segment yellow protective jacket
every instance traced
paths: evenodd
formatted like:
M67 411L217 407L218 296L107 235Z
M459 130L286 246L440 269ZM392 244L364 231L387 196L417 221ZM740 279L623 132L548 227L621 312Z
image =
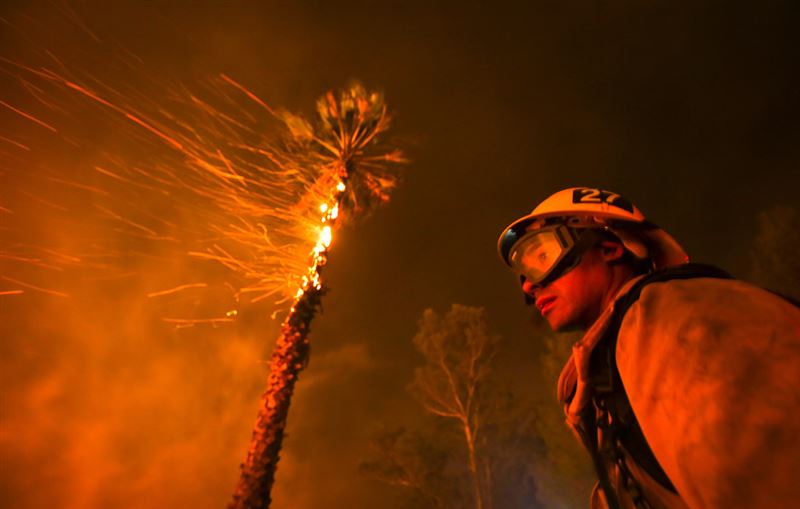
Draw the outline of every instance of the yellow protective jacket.
M647 507L662 509L800 508L800 310L788 301L755 286L736 280L701 278L647 284L625 315L618 332L615 359L622 385L647 443L677 492L669 491L645 472L622 447L621 460L603 451L605 429L597 424L602 419L591 374L590 356L608 329L615 305L637 281L630 281L582 339L576 344L559 380L559 396L565 405L567 422L605 470L622 508ZM597 487L592 495L592 509L608 507L605 497ZM646 501L636 506L637 493Z

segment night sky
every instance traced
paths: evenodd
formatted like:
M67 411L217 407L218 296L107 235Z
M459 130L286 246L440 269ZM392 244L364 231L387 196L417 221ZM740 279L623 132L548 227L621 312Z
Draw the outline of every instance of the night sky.
M390 136L410 158L391 203L337 234L324 276L331 290L312 329L312 359L298 384L274 496L276 508L393 507L388 489L359 475L357 466L367 456L370 433L382 423L409 423L422 411L405 390L420 359L410 343L425 308L445 312L453 302L486 308L491 330L504 338L498 364L524 385L541 351L542 324L524 305L514 277L496 257L496 239L504 227L557 189L575 186L601 187L621 193L680 241L693 261L712 263L747 279L759 213L777 205L796 205L800 179L800 18L794 2L524 2L489 5L466 2L4 2L0 12L0 58L32 63L46 47L78 76L87 72L124 86L110 62L123 55L136 55L143 73L189 84L224 73L272 105L311 115L316 97L353 79L384 92L395 121ZM152 300L143 298L168 267L143 263L127 285L67 299L32 292L0 298L0 377L2 400L0 436L0 504L4 507L220 507L230 498L249 437L277 323L269 320L270 304L245 308L236 324L176 331L157 320ZM0 206L7 205L27 183L33 160L56 164L45 143L24 154L2 144ZM78 176L97 151L112 151L124 133L96 130L89 111L84 131L79 120L71 135L92 141L78 144L74 157L57 162L66 179ZM10 230L37 229L52 244L69 247L72 230L51 231L45 211L32 206L25 214L1 214L0 251ZM37 137L37 127L4 108L0 135ZM6 65L0 85L0 100L22 109L28 107ZM18 265L3 262L0 274L14 279ZM53 286L81 283L66 273ZM4 278L0 291L17 288Z

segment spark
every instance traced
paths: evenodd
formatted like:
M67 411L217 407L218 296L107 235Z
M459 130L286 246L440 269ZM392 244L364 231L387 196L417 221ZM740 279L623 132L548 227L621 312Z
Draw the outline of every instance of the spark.
M69 263L73 263L77 264L82 262L81 258L77 257L64 253L56 251L52 249L44 248L38 248L43 252L51 255L64 261Z
M106 190L93 186L88 185L51 176L47 176L46 179L68 186L73 187L84 190L101 195L106 196L110 196L110 192Z
M235 322L235 318L226 317L224 318L189 319L175 318L163 318L162 320L167 323L175 324L179 328L191 327L197 325L209 325L216 326L220 324Z
M149 298L157 297L171 294L179 292L187 289L196 288L206 288L208 285L205 283L195 283L193 284L187 284L181 285L171 289L149 293L147 296Z
M144 128L155 134L172 145L179 150L183 150L183 146L175 140L160 131L143 120L140 119L134 115L127 112L123 114L130 120L138 124Z
M44 288L27 283L5 276L0 276L0 279L3 279L7 281L21 286L48 294L66 298L70 296L65 293L57 291Z
M224 74L219 75L223 80L232 85L241 91L249 98L266 109L270 114L274 115L277 113L264 102L254 94L241 85Z
M50 130L53 132L58 132L58 130L52 126L40 120L32 115L27 113L8 104L1 100L0 101L0 105L4 106L14 112L36 123L37 124Z
M54 209L58 210L62 212L68 212L69 210L68 208L58 204L51 202L40 197L27 192L23 190L19 190L18 192L23 195L27 196L36 201Z
M55 270L63 270L62 268L56 265L45 263L42 259L23 256L11 254L7 254L0 252L0 259L10 260L15 261L34 266Z
M0 136L0 140L2 140L8 143L16 146L22 149L27 151L31 151L31 148L23 144L10 139L3 136Z

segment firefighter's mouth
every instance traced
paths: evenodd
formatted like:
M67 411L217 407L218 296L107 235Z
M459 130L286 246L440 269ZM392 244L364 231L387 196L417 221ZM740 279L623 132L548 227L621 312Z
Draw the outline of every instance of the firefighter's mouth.
M536 301L536 306L539 310L542 315L544 315L552 309L556 300L555 296L549 295L551 296L544 296L540 298Z

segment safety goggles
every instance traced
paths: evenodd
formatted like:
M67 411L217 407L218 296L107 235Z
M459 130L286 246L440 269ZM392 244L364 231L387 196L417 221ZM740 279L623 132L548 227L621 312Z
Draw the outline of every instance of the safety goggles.
M511 247L508 258L510 264L513 270L519 275L535 285L544 285L561 276L576 266L580 261L581 255L600 240L600 229L592 228L577 230L561 224L534 230L526 233Z

